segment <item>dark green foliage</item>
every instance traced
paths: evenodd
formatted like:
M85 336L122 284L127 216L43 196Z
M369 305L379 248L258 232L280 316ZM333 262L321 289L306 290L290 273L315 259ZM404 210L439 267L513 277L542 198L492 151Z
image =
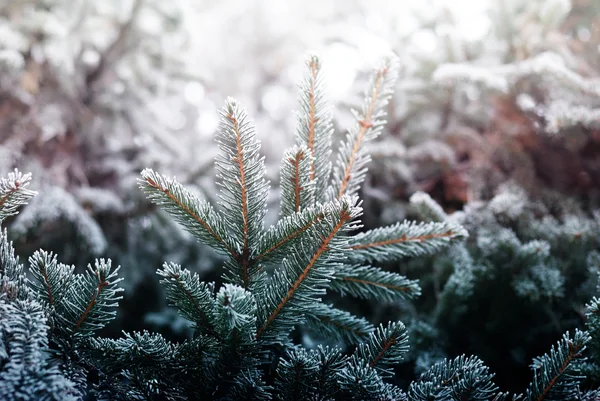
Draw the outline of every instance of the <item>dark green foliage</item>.
M351 260L358 263L369 263L375 261L393 261L403 258L420 256L430 254L436 250L450 243L457 235L466 237L467 233L461 226L444 223L426 223L402 222L387 227L377 228L354 236L350 242L350 247L355 251L350 254Z
M356 113L357 122L343 141L332 177L328 157L331 152L331 124L323 102L318 60L313 57L308 62L309 70L301 98L302 110L297 146L285 154L282 170L281 220L265 231L263 227L269 186L256 137L246 115L235 101L228 100L222 113L221 131L217 138L222 153L216 158L217 176L221 190L218 210L176 182L149 169L142 171L140 188L199 240L224 256L222 286L201 282L199 275L170 262L157 272L168 300L191 325L194 333L183 342L173 342L149 331L126 333L116 339L97 337L98 331L113 319L122 288L110 261L99 260L83 274L74 273L74 267L61 264L54 255L40 250L30 258L31 280L27 279L4 234L0 238L0 394L11 400L51 399L148 400L506 400L510 395L498 392L488 368L477 357L462 357L435 363L404 391L392 382L399 364L406 360L409 349L408 329L401 321L375 327L367 320L321 300L332 290L342 295L392 304L420 295L416 281L371 265L380 262L397 262L409 257L431 255L466 238L467 232L457 221L440 221L420 224L405 222L352 235L360 226L361 204L357 196L370 155L362 146L379 135L395 76L395 62L389 59L374 75L361 112ZM533 361L534 379L524 397L548 401L579 394L584 345L598 341L595 299L590 308L590 333L577 331L572 339L567 334L551 352ZM553 272L558 268L547 263L549 248L544 241L522 243L511 233L503 230L495 241L481 237L481 253L507 260L545 266L542 276L528 275L540 298L556 297L561 287ZM449 304L471 297L480 268L465 246L457 245L450 258L456 264L455 275L441 297ZM0 184L0 218L16 212L16 207L30 197L24 177L16 173ZM294 345L295 336L309 333L329 338L335 347ZM423 324L421 332L437 333L434 327ZM440 220L446 216L436 210L429 214ZM527 289L522 296L532 298ZM548 277L556 279L547 286Z
M331 283L331 289L343 295L347 294L358 298L367 299L374 299L378 301L391 303L399 300L412 298L420 295L420 288L415 280L410 280L405 277L370 266L350 265L346 265L337 269L335 277Z
M316 179L311 179L314 159L308 147L304 145L300 147L296 146L286 151L282 160L281 175L280 183L281 189L281 215L286 216L292 215L301 210L301 206L309 205L313 205L315 195Z
M586 344L590 339L589 335L585 332L577 330L572 338L567 334L564 335L562 340L546 354L538 358L534 359L532 366L534 373L534 377L532 382L526 392L526 396L528 400L547 401L553 401L575 399L579 396L580 391L579 386L579 381L583 378L580 373L581 363L585 360L583 354Z
M278 400L301 400L310 399L316 397L318 389L317 385L318 373L320 369L319 361L314 354L301 348L297 348L288 352L278 366L278 374L275 384L275 392Z
M340 202L335 201L321 209L325 217L318 223L313 226L316 241L311 244L306 244L304 248L297 249L282 261L282 267L276 270L262 295L259 308L258 329L257 335L262 341L271 342L281 341L282 336L290 332L296 324L301 323L304 311L308 310L316 297L324 295L329 282L333 276L335 267L343 257L343 251L347 244L347 237L339 235L353 227L352 223L361 210L352 205L357 201L345 198Z
M312 331L318 334L323 338L349 344L353 344L359 342L375 329L366 319L357 317L346 311L338 309L331 305L320 303L311 307L311 310L306 312L305 317Z
M18 213L18 208L26 202L36 193L28 189L31 178L31 174L21 174L17 169L13 172L8 174L8 177L0 179L0 223L8 217Z
M408 337L405 326L400 322L390 323L386 326L380 325L375 331L370 334L368 341L361 343L355 352L352 357L354 363L358 366L365 364L372 368L375 368L382 377L391 377L393 374L389 367L401 363L404 354L408 351Z
M48 340L48 332L47 319L41 304L33 300L18 300L12 303L0 297L0 339L2 343L0 347L0 399L8 401L33 399L40 400L76 400L78 393L74 382L51 361L47 354Z
M433 338L442 338L435 345L435 357L428 364L456 354L476 354L497 374L496 381L500 386L513 391L522 391L529 381L529 360L543 353L566 331L572 332L584 324L584 304L597 293L598 274L597 253L600 248L600 222L596 214L587 213L574 203L551 192L536 198L517 187L508 184L492 200L485 202L470 202L464 210L445 216L447 222L464 226L471 234L466 241L456 245L434 258L423 258L409 262L409 267L399 266L413 278L419 278L423 294L418 312L412 314L415 320L421 320L436 330ZM438 205L422 193L412 197L424 217L445 218L434 210ZM410 357L415 363L423 363L432 352L432 343L415 344ZM422 366L415 366L417 374L422 372Z
M493 375L480 359L473 357L461 356L451 360L444 360L434 365L417 380L410 385L408 393L410 401L449 400L489 400L494 396L498 389L492 381Z
M157 271L157 274L163 277L161 281L167 297L168 301L177 307L182 316L206 332L213 330L213 326L211 322L213 313L216 306L214 300L214 285L201 282L198 274L182 269L179 265L172 263L166 263L163 268Z
M395 399L402 392L383 382L382 377L392 377L390 366L399 362L408 348L405 326L398 322L375 330L369 322L333 306L317 302L334 282L334 290L363 298L387 301L410 298L420 293L416 283L401 276L368 266L355 266L358 261L373 261L387 253L387 244L367 243L370 238L393 243L394 259L434 252L466 234L462 228L442 223L424 226L400 225L366 234L359 250L351 245L354 238L347 234L359 227L357 219L362 212L355 194L362 179L362 167L369 157L360 144L379 135L394 73L393 63L378 70L367 97L367 107L346 140L357 145L345 150L355 153L343 156L345 167L336 170L344 176L332 178L339 188L338 196L325 197L325 182L329 181L329 166L321 159L330 153L330 124L323 115L320 83L317 58L310 58L307 84L302 95L306 121L301 120L298 146L285 153L282 168L282 219L267 231L263 230L268 184L265 180L264 164L258 153L259 145L245 113L234 101L229 99L222 113L221 133L217 137L222 153L216 160L218 177L222 188L218 211L193 195L175 181L146 169L142 174L141 187L153 201L162 206L195 236L227 257L223 277L225 284L215 293L214 285L202 283L197 275L175 264L167 264L159 271L168 299L195 327L194 338L180 345L170 344L153 335L128 335L126 340L90 340L89 362L105 375L121 376L118 393L150 397L160 390L174 399L184 395L189 398L239 399L243 398L326 399L369 393L381 399ZM349 359L336 349L318 348L314 350L291 347L290 332L303 323L313 332L351 344L366 340ZM273 374L265 373L266 363L279 359ZM373 388L356 379L362 375L374 378ZM155 363L134 363L141 356ZM274 391L264 383L264 377L272 382ZM160 369L159 362L169 366L167 372ZM264 266L276 266L269 274ZM368 258L361 256L363 249L370 254ZM113 354L113 363L103 362ZM358 385L360 393L350 391Z
M266 214L267 198L269 190L269 185L265 178L266 174L263 157L259 157L260 143L255 137L254 129L245 111L233 99L229 99L221 112L220 128L216 136L217 142L221 151L215 161L217 172L218 183L221 188L219 195L221 210L220 216L228 228L227 236L234 244L234 248L229 250L237 255L233 258L239 263L239 274L231 274L228 280L247 289L256 274L244 263L263 231L263 220Z
M600 338L600 299L594 297L591 302L587 306L587 315L586 313L587 321L586 323L588 331L593 338ZM598 361L600 361L600 343L594 341L590 344L590 348L594 355L594 358Z

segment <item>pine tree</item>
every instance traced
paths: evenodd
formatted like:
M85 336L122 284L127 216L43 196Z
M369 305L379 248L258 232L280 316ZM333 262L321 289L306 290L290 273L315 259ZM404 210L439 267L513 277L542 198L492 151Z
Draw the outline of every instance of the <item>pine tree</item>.
M344 140L334 168L330 165L332 122L324 101L324 92L318 59L311 56L300 96L301 109L296 146L285 152L281 170L281 220L265 231L263 226L268 190L263 159L259 156L259 144L246 114L236 101L229 99L221 113L221 128L217 138L221 153L216 160L218 182L221 188L219 210L194 196L174 180L147 169L142 172L141 186L153 202L162 207L199 239L230 259L224 265L223 279L226 284L216 295L194 275L170 264L160 272L169 297L188 319L196 323L196 334L212 335L222 349L214 354L215 364L204 367L206 389L194 389L194 395L221 396L237 393L260 382L265 358L272 361L276 354L282 358L281 369L302 369L307 381L317 380L315 374L321 370L319 357L335 351L290 351L290 332L305 321L308 329L344 341L366 341L343 366L352 365L351 374L334 387L326 386L332 392L314 395L327 398L357 389L377 397L393 394L394 390L380 378L380 369L385 371L385 363L397 362L407 347L406 328L399 323L375 329L370 323L335 307L317 302L329 290L365 298L396 300L411 298L419 294L417 283L399 275L383 271L369 264L377 261L394 260L431 253L466 235L461 227L445 223L423 224L398 224L350 236L346 233L357 229L361 209L357 196L369 157L364 144L379 136L384 122L385 110L395 79L396 63L392 58L374 73L362 110L355 113L356 123ZM286 383L301 392L310 388L306 383ZM232 334L235 329L237 343L232 350L226 341ZM365 374L373 384L363 389L361 383ZM278 386L282 385L283 373L276 372Z
M108 260L98 260L83 274L74 273L74 267L61 264L55 255L41 250L29 259L30 278L26 276L4 234L0 239L0 314L0 395L8 400L55 399L81 399L84 395L99 400L271 400L406 400L462 400L505 399L509 395L498 392L488 368L476 357L462 357L436 364L409 387L408 395L389 381L409 349L408 331L402 322L391 322L374 327L368 321L320 301L327 291L368 299L391 301L411 299L420 293L416 282L371 265L431 254L467 237L464 228L451 222L401 223L349 235L360 227L361 209L358 194L369 157L364 145L379 135L396 70L395 59L388 59L374 74L362 110L355 113L357 122L343 141L334 169L318 158L328 157L331 148L329 116L321 111L323 90L317 57L309 58L306 84L302 89L303 109L297 145L285 154L282 164L282 218L266 231L263 225L269 188L254 129L242 107L230 98L221 112L221 130L217 137L221 153L216 160L218 183L221 189L217 208L194 195L175 180L148 169L143 170L139 185L152 201L162 207L198 239L228 259L223 265L222 285L202 282L199 275L171 262L157 272L169 300L194 327L194 337L176 344L153 332L134 332L117 339L99 338L96 332L113 319L121 291L117 271ZM578 394L581 364L589 333L577 331L572 338L567 335L546 355L533 361L534 379L523 398L540 400L562 399ZM29 177L16 172L0 183L0 219L12 214L34 194L27 189ZM309 349L293 342L290 333L299 326L334 337L355 347L346 348L320 346Z
M471 202L461 211L446 215L428 195L418 192L410 200L423 217L436 221L449 220L466 228L470 236L467 240L428 260L422 258L411 262L406 273L418 279L426 298L433 299L433 288L437 289L437 299L433 302L422 299L422 307L411 316L430 332L420 330L411 334L434 342L435 348L428 342L422 340L411 348L411 354L407 359L414 363L418 375L433 362L462 353L476 355L495 371L497 384L514 391L528 383L528 360L553 343L565 331L572 332L584 322L583 307L597 292L600 240L600 219L587 214L574 202L553 202L555 206L551 209L543 202L530 196L521 188L512 185L501 187L498 195L488 202ZM505 330L515 326L519 330Z

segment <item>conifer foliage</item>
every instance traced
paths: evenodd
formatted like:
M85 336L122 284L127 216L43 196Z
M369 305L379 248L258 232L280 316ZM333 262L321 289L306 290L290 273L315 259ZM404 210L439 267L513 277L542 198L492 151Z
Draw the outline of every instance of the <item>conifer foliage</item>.
M325 102L319 60L312 56L307 63L308 71L301 87L299 120L296 145L284 153L281 171L281 219L266 231L263 226L269 186L259 143L246 113L234 99L228 99L221 113L221 125L217 139L221 152L216 160L217 176L221 190L218 210L188 192L174 179L163 176L149 169L143 170L140 186L150 199L170 213L201 241L228 257L223 274L224 286L218 291L191 273L171 264L160 271L169 298L184 316L196 324L199 338L214 342L200 372L205 388L188 388L185 396L230 396L234 394L247 394L249 389L262 386L264 363L281 355L275 375L276 396L283 399L334 398L357 391L365 397L390 397L396 392L381 379L391 375L388 365L399 361L408 348L407 328L399 322L375 329L367 320L318 301L328 290L359 297L392 301L410 298L420 294L416 282L368 265L375 261L432 253L467 235L463 228L448 223L418 224L399 224L354 236L348 234L360 227L358 219L362 212L357 195L369 157L364 144L380 135L386 108L396 77L396 61L390 58L374 74L361 111L355 113L356 123L341 145L335 168L331 166L332 140L332 118ZM335 349L306 350L291 345L289 333L304 322L309 330L350 343L361 342L361 346L348 358ZM335 384L322 382L336 376Z
M479 359L463 357L436 364L404 393L389 380L410 346L406 328L400 321L378 326L320 300L329 291L360 298L392 302L409 299L419 294L417 282L376 267L371 264L433 253L467 236L464 228L451 222L400 223L352 235L360 226L361 209L358 193L369 157L365 145L380 134L397 67L393 58L376 70L366 95L366 103L356 115L356 124L343 141L334 169L328 161L331 150L331 117L325 107L319 61L311 56L300 97L301 109L296 147L286 152L282 163L281 220L266 230L263 224L269 189L260 148L247 114L235 100L228 99L221 114L221 128L217 138L221 152L216 161L220 193L217 208L188 191L175 180L148 169L143 170L139 185L152 201L163 208L197 238L228 258L223 267L222 286L203 282L197 274L168 261L158 273L168 299L195 328L193 337L181 343L171 343L158 334L146 332L125 333L120 339L99 338L95 333L113 318L120 295L118 272L109 261L99 260L83 274L74 273L74 267L61 264L55 255L40 250L29 261L31 275L27 278L3 232L0 247L0 400L76 400L85 397L101 400L324 400L485 399L506 397L498 393L491 374ZM534 361L534 381L524 397L546 401L578 392L579 367L589 334L577 331L572 339L566 335L552 352ZM27 189L29 177L16 172L0 183L0 219L12 214L34 194ZM290 333L300 326L352 346L347 348L319 346L310 350L293 343Z

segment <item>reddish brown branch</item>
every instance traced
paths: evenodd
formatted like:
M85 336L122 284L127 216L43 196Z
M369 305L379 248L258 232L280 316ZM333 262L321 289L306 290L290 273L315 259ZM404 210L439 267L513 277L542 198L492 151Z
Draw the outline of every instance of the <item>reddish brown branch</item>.
M233 159L238 163L240 174L240 179L243 227L242 228L244 237L243 240L243 250L242 255L246 255L240 262L242 269L242 277L244 288L248 288L249 283L248 270L248 264L249 246L248 242L249 230L249 224L247 190L245 171L243 159L244 150L241 141L241 134L239 130L238 121L232 114L228 114L227 117L232 123L234 132L236 136L236 140L237 156Z
M270 315L264 325L258 329L256 337L260 337L263 332L269 327L288 302L294 295L300 286L302 284L321 255L329 249L328 246L331 241L337 233L348 220L351 216L348 212L343 211L338 222L330 234L325 238L323 240L320 246L311 259L309 263L281 301Z
M393 337L389 339L389 340L385 342L383 348L370 364L370 368L371 366L373 368L384 355L391 346L396 343L396 339Z
M73 328L73 333L75 333L82 325L97 302L97 298L104 287L108 286L109 283L106 281L101 281L97 286L95 294L92 297L82 315Z
M570 340L568 343L569 353L567 357L556 375L552 379L544 389L541 395L537 399L537 401L543 401L547 395L555 384L558 379L564 372L568 367L571 362L578 354L579 349L575 348Z
M404 292L409 292L410 288L407 286L398 286L382 283L372 281L368 280L359 279L352 277L345 277L341 279L345 281L355 282L360 284L371 285L386 288L393 290L396 290Z
M237 257L237 253L227 245L227 244L220 235L213 230L208 223L194 212L186 205L174 196L168 189L161 186L153 180L149 178L145 178L146 182L152 187L162 192L166 195L182 209L188 214L209 232L218 242L222 244L229 253L235 258Z
M404 235L400 237L382 241L373 242L365 244L360 244L352 246L351 249L356 250L382 246L395 244L405 242L411 242L415 241L422 242L429 239L449 237L455 234L453 231L446 231L448 232L437 234L432 234L413 237L408 237Z
M313 58L309 64L311 72L311 81L309 93L309 111L308 124L309 130L308 137L308 141L307 145L312 155L314 158L315 127L318 120L316 117L315 93L315 89L316 77L318 69L318 64ZM314 159L310 163L310 179L314 180L315 176Z
M256 263L259 260L276 249L284 245L307 230L313 225L320 221L324 216L320 213L317 217L302 227L295 231L279 241L275 244L267 249L257 256L252 260L252 264Z
M363 119L359 120L360 129L356 141L354 145L347 165L346 166L338 194L338 199L340 199L344 194L351 178L352 169L357 155L361 147L365 134L369 128L373 126L372 117L376 102L380 93L380 89L383 78L387 72L387 68L378 72L370 104Z

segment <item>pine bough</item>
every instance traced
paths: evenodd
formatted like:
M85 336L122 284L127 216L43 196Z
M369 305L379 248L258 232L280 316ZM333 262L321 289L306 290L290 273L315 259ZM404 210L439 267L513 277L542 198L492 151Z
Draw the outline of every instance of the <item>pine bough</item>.
M83 274L74 273L74 267L60 264L55 255L40 250L29 259L29 277L16 257L4 231L0 237L0 400L203 400L338 400L468 400L507 399L508 395L499 393L486 366L476 357L460 357L438 363L409 386L407 393L387 381L394 375L393 368L408 350L407 328L400 321L374 327L368 321L320 301L327 291L360 298L392 303L420 295L417 282L371 265L434 253L467 236L465 229L449 222L399 223L350 236L359 226L360 204L357 196L370 158L365 145L381 133L387 105L396 76L396 61L390 58L374 74L362 109L355 112L356 122L341 144L335 167L330 164L332 121L325 102L318 58L311 56L301 89L297 144L284 154L281 171L281 219L266 231L263 226L269 189L259 143L245 111L232 98L226 101L217 138L221 153L216 160L218 183L220 187L218 209L198 198L174 180L146 168L139 185L152 201L163 208L197 238L228 258L223 268L223 286L202 282L198 275L170 262L157 272L169 300L194 326L194 337L182 343L171 343L160 335L147 332L125 333L121 339L98 338L97 331L112 320L121 290L116 270L109 261L99 260ZM571 337L567 334L550 353L533 362L534 380L526 393L513 399L543 400L568 399L578 396L582 353L591 335L578 331ZM34 193L27 189L30 177L16 172L0 182L0 220L14 214ZM356 347L342 348L319 346L311 350L292 343L290 332L300 326ZM590 306L593 335L597 329L597 302Z

